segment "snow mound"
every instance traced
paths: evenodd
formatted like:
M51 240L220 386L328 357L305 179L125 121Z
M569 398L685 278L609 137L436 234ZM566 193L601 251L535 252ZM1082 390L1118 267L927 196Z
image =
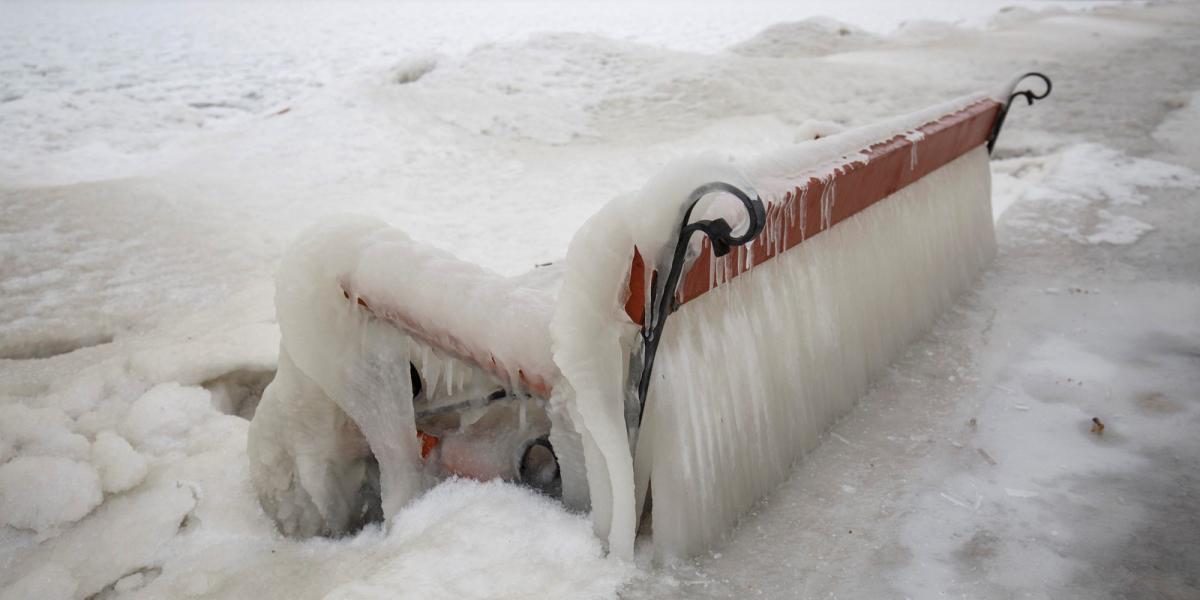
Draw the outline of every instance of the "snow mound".
M744 56L779 58L794 57L814 57L869 48L880 44L881 38L854 26L831 19L818 17L796 22L774 24L753 37L730 47L731 52Z
M1175 152L1173 156L1177 161L1186 157L1200 156L1200 142L1194 134L1200 127L1200 91L1195 91L1187 98L1173 98L1166 101L1167 106L1173 109L1158 127L1153 131L1153 137ZM1196 163L1191 166L1200 166L1200 160Z
M898 39L908 43L934 41L965 33L957 25L943 21L920 19L905 22L900 25L895 34Z
M74 433L69 429L70 417L59 408L30 408L21 404L0 405L0 463L15 456L49 456L83 460L87 458L89 450L88 440L82 436Z
M830 121L809 119L799 124L795 129L794 140L798 143L830 136L844 131L845 127L841 124Z
M1005 29L1014 28L1041 19L1052 16L1070 14L1060 6L1040 6L1036 7L1018 6L1005 6L987 20L988 27L998 29Z
M207 416L216 412L211 403L211 394L206 389L170 382L153 387L132 403L121 429L126 438L146 450L157 453L180 447L188 437L188 433Z
M606 556L586 516L568 513L553 500L522 488L497 481L482 483L466 480L451 480L441 484L399 513L389 536L370 558L365 577L332 590L325 598L332 600L388 598L607 598L632 574L632 565ZM471 552L458 551L466 540L471 540Z
M0 600L25 600L35 598L42 600L69 600L75 597L78 585L68 570L56 563L48 563L30 572L0 592Z
M396 64L390 71L390 80L397 85L403 85L413 83L419 80L434 70L437 65L437 61L436 57L427 55L420 55L406 59Z
M60 457L20 457L0 466L0 524L42 532L58 526L78 521L100 504L103 498L99 476L91 465Z
M148 471L147 461L143 456L136 452L124 438L110 431L99 433L91 449L92 464L99 472L104 491L108 493L118 493L129 489L139 484L145 477Z

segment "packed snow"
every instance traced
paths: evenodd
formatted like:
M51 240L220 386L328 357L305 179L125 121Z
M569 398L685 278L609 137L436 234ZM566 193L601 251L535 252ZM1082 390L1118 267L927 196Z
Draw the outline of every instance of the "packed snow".
M1200 593L1199 441L1200 274L1197 270L1200 175L1196 9L1183 4L864 2L675 5L533 4L0 4L0 305L0 598L311 597L905 597L1194 597ZM447 481L352 536L299 540L284 536L258 503L246 449L249 421L281 360L272 283L288 241L329 214L352 212L380 219L463 260L508 276L566 256L571 237L607 200L636 190L678 156L705 154L737 162L1002 84L1011 73L1033 66L1055 78L1055 94L1035 107L1014 107L991 163L999 256L968 293L898 359L777 488L704 557L664 564L643 539L629 562L607 552L588 519L530 490L501 482Z

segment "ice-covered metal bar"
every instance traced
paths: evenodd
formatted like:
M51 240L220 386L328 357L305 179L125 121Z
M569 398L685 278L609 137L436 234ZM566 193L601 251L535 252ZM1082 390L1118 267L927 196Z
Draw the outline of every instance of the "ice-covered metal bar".
M535 395L542 398L549 398L552 391L552 383L560 376L552 361L532 361L523 366L509 366L479 340L461 322L427 322L414 315L402 304L389 304L368 299L356 290L351 281L343 281L342 286L343 297L373 316L388 322L429 346L440 350L447 355L476 367L497 379L499 383L508 389ZM501 329L506 325L518 325L528 328L528 321L498 322L494 326ZM462 297L455 294L461 290L448 290L446 301L452 301ZM549 316L547 311L529 313ZM541 330L548 329L542 318ZM512 300L503 296L499 301Z

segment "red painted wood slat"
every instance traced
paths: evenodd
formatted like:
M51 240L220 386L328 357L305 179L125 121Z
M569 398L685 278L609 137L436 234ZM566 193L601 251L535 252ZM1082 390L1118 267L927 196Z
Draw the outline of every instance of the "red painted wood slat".
M701 254L682 279L678 296L681 304L695 299L712 289L835 225L985 143L1001 105L993 100L985 99L917 128L924 137L915 143L903 134L876 144L866 150L868 162L848 164L826 179L813 178L800 182L786 194L783 203L768 207L765 231L747 247L735 248L724 265L729 271L717 274L712 267L716 259L706 238ZM637 324L643 324L645 308L644 280L645 268L641 253L635 247L633 264L630 271L629 294L625 307L627 315ZM831 198L829 209L823 216L822 198Z

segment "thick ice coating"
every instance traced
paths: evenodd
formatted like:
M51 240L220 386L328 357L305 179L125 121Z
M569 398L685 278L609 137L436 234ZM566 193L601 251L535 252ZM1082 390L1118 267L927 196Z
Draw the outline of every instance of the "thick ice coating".
M405 234L377 220L347 218L313 227L293 245L278 274L276 307L282 335L278 373L264 394L250 431L249 448L253 477L262 502L287 534L307 535L339 533L351 527L373 501L374 485L367 473L371 457L377 462L383 516L390 517L423 489L426 469L418 446L412 371L419 373L421 408L431 410L463 398L479 400L498 387L520 392L527 383L542 385L552 369L547 332L550 294L529 284L529 278L506 279L455 259L448 254L411 241ZM483 416L479 405L459 423L464 429Z
M610 201L577 232L560 266L507 279L423 245L378 221L349 219L312 228L289 252L278 275L277 306L282 336L279 373L264 395L250 432L252 471L262 502L287 533L307 535L345 531L368 510L374 490L370 458L378 462L382 514L389 518L433 479L449 474L520 479L522 455L536 440L551 447L561 481L553 488L569 507L590 511L594 529L616 556L632 557L637 528L649 506L656 554L690 556L721 540L746 510L785 478L793 461L815 444L821 432L851 407L903 346L922 334L994 253L987 154L981 145L835 225L832 214L840 199L832 175L868 161L870 145L900 136L909 143L903 166L916 171L926 137L918 128L984 99L973 95L871 127L843 132L739 166L713 156L677 161L636 193ZM671 256L692 190L718 180L761 196L772 212L763 236L774 258L755 267L749 246L705 264L718 287L680 307L666 323L642 423L631 423L629 407L643 359L639 329L625 309L635 248L646 264L644 290L661 289ZM745 210L728 195L713 194L698 204L694 218L725 218L738 232L746 226ZM792 249L779 220L807 219L816 233ZM445 438L435 449L419 447L417 429ZM696 235L687 254L688 266L706 248ZM812 181L825 183L808 198Z
M637 449L637 463L649 471L655 547L660 554L693 555L722 540L739 517L787 476L793 461L816 444L821 433L853 406L901 348L925 332L939 313L967 286L993 253L987 154L981 147L804 243L682 307L668 320ZM888 256L904 256L904 269L895 269Z
M785 476L790 465L838 415L844 414L899 348L921 332L989 259L994 249L987 155L981 147L835 227L828 228L836 187L806 201L820 204L824 232L678 310L668 321L640 434L629 440L622 408L630 388L630 356L641 342L623 307L634 246L660 274L666 272L688 194L706 182L726 181L756 192L768 203L781 203L787 191L827 177L848 165L868 161L867 147L898 135L921 142L916 128L982 100L975 94L889 121L810 142L739 167L711 156L676 162L635 195L611 202L581 228L571 243L551 330L569 413L583 440L593 524L612 552L629 557L647 496L653 496L653 535L658 555L696 554L727 533L737 517ZM727 217L736 228L745 211L718 200L697 208L698 218ZM900 254L911 267L860 279L851 273L879 273L883 254ZM714 267L749 260L746 252L734 251ZM787 207L785 218L803 218L803 212Z

